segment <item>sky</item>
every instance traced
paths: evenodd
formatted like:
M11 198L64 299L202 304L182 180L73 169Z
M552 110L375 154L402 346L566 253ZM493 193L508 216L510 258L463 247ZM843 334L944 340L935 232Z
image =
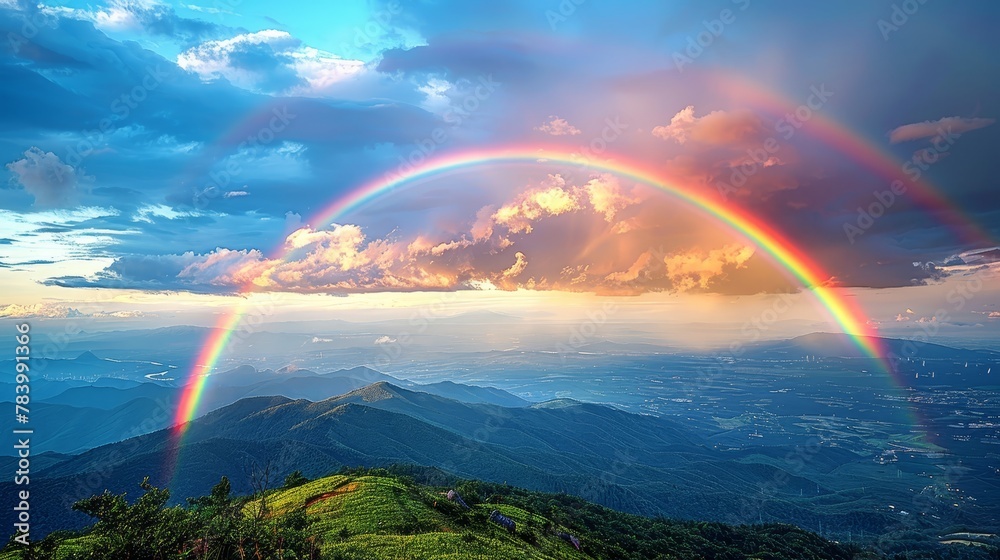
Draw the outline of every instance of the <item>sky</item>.
M529 316L580 317L610 300L623 307L618 320L739 325L772 309L782 295L796 302L769 336L836 329L797 278L767 255L766 248L687 202L616 170L638 167L680 189L764 224L825 272L821 282L858 304L872 328L893 337L931 330L958 339L995 340L1000 329L1000 198L994 164L1000 140L1000 73L994 29L1000 7L991 2L886 1L813 4L743 0L693 2L517 1L473 4L447 0L306 2L124 0L52 3L0 0L0 175L0 317L35 318L82 316L145 327L171 323L207 324L240 301L280 298L280 320L332 317L361 321L371 309L424 307L449 292L455 312L489 308ZM409 181L334 216L323 213L368 184L443 159L506 149L525 154L562 153L577 164L541 157L514 162L484 161ZM669 341L695 343L694 335L674 328Z

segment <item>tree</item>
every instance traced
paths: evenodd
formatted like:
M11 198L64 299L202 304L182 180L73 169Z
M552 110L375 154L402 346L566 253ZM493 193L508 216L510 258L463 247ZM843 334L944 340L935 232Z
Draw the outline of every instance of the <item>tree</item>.
M139 486L144 492L131 506L126 499L126 494L115 495L108 492L78 501L73 505L73 509L98 519L93 531L96 538L95 552L99 551L103 557L120 558L124 560L159 560L168 558L184 549L192 536L192 527L187 512L180 508L165 508L170 491L152 486L147 476Z
M310 481L310 480L303 475L301 471L297 470L286 476L283 486L283 489L289 489L304 485Z
M245 558L245 545L248 539L242 507L242 501L231 496L231 483L224 475L207 496L189 500L198 530L198 538L192 547L195 557L218 558Z

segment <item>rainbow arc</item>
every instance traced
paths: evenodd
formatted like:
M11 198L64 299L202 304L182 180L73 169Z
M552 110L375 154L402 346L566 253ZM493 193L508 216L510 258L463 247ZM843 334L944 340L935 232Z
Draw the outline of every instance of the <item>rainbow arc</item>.
M762 251L772 261L809 292L839 327L866 355L878 360L882 359L875 332L868 324L868 319L858 305L840 289L829 285L832 276L796 247L795 243L745 210L708 196L695 187L663 179L655 171L640 164L616 160L611 162L586 161L586 169L595 172L605 172L659 189L724 225ZM470 151L431 160L397 175L387 175L374 180L337 199L307 222L314 228L324 227L350 211L356 210L373 200L411 183L453 171L488 165L511 164L533 164L581 166L579 155L563 150L514 147ZM242 301L220 318L197 356L175 417L176 433L182 435L188 422L197 416L200 401L213 369L219 360L250 304ZM284 260L288 258L289 252L282 244L274 258ZM245 293L257 291L252 281L243 288Z

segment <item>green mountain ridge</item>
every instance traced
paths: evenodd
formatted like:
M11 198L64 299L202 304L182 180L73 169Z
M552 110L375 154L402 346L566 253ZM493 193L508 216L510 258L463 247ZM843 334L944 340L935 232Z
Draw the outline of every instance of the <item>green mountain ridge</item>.
M815 534L791 526L776 524L737 527L714 523L673 521L628 515L563 494L543 494L505 485L453 480L438 471L417 468L389 471L384 469L348 470L311 481L292 474L282 489L257 491L251 498L232 497L228 480L216 485L209 496L190 501L186 509L166 508L164 493L148 486L139 499L130 491L125 502L107 493L84 502L99 522L78 533L59 533L33 545L30 557L51 560L77 560L114 557L134 560L196 558L239 558L243 552L254 558L309 558L314 560L451 559L532 559L536 560L693 558L842 559L880 558L876 552L828 541ZM11 560L29 557L20 545L9 544L0 555L0 560ZM489 520L495 510L516 523L512 532ZM467 509L447 498L448 488L457 488L471 508ZM418 474L424 484L400 473ZM115 503L115 508L95 507Z

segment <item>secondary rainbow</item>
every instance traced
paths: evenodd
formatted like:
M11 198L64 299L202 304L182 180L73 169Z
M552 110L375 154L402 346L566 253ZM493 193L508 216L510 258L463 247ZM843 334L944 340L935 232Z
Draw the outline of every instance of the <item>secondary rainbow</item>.
M788 128L776 130L774 137L780 147L792 138L783 133L790 129L796 134L813 137L830 146L886 181L877 191L890 191L894 183L899 182L904 191L898 198L912 198L939 223L949 227L957 238L969 244L992 247L996 240L980 225L970 218L968 214L946 197L943 190L926 179L928 166L923 169L914 161L899 161L888 149L888 142L877 143L827 115L832 110L826 107L827 103L835 103L837 92L828 93L822 83L802 92L802 101L794 101L788 96L729 69L701 70L702 75L715 86L715 90L728 93L736 103L755 107L768 113L779 122L784 118ZM865 210L874 205L883 205L871 192L856 201L857 206ZM789 124L789 116L794 116L796 125ZM892 208L883 208L887 213Z
M779 232L740 208L710 197L689 186L665 180L657 172L642 165L617 159L613 161L585 161L578 155L564 149L514 146L474 150L432 159L396 174L383 175L340 197L307 222L314 228L324 227L346 213L360 208L372 200L409 184L446 173L488 165L513 164L546 164L597 172L606 172L660 189L721 222L761 250L812 294L845 334L851 335L855 343L866 355L879 359L880 353L874 333L861 309L839 290L828 285L831 276ZM246 310L247 302L243 301L221 317L195 360L175 418L175 432L181 437L187 425L195 417L211 371L215 366ZM277 259L286 259L289 253L282 244L276 250ZM243 292L253 292L256 286L249 282Z

